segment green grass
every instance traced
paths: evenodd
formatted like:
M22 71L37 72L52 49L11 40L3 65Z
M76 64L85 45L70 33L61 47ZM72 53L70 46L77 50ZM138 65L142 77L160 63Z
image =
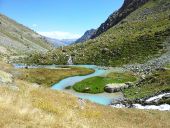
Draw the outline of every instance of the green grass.
M73 89L79 92L88 93L97 94L95 93L100 93L104 92L104 89L105 85L112 83L119 83L132 82L136 80L136 77L132 76L132 74L128 73L111 73L106 77L101 77L99 76L86 79L80 82L75 84L73 87Z
M136 76L135 76L131 73L111 73L107 75L107 77L112 78L114 81L114 83L122 83L129 82L133 82L137 80Z
M164 67L169 68L170 68L170 64L168 64Z
M101 77L98 76L96 77L89 78L80 82L75 84L73 87L73 89L79 92L88 93L94 93L92 94L100 93L104 92L104 86L107 84L112 83L115 81L111 78L109 78ZM89 88L89 90L86 90L86 88Z
M130 89L125 89L124 92L123 92L126 98L134 99L139 98L143 98L149 96L151 96L158 92L163 91L163 90L170 91L170 70L165 70L167 71L158 71L153 74L153 75L148 77L144 83L139 86L128 88Z
M34 83L36 83L42 85L46 87L49 87L53 85L63 79L67 77L69 77L79 75L85 75L90 74L94 72L94 70L80 67L70 67L70 69L44 69L46 68L38 69L18 69L18 70L20 74L18 77L19 79L28 81Z

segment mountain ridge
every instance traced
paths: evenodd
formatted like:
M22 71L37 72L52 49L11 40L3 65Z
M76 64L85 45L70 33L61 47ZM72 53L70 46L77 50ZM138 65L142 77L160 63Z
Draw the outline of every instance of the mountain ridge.
M149 1L150 0L125 0L122 6L119 10L112 13L105 22L100 25L100 26L96 31L91 37L91 39L93 39L97 37L104 32L107 31L107 30L115 25L125 18L131 13L137 9L141 6L145 4L145 3Z

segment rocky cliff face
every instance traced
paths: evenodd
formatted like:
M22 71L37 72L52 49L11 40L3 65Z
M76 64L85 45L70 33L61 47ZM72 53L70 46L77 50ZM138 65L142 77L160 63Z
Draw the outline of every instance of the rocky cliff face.
M115 25L125 18L131 13L147 2L150 0L125 0L124 3L120 9L109 16L107 20L102 24L101 25L97 30L91 37L92 39L95 38Z
M76 40L75 44L76 43L84 42L90 39L92 35L96 32L96 29L93 29L86 31L82 37L77 40Z

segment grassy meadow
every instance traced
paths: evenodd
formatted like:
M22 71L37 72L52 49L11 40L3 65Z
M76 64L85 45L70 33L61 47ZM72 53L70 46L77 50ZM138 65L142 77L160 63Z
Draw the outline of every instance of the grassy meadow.
M0 124L1 128L26 128L24 127L33 128L78 128L119 128L117 127L126 128L128 127L133 128L168 128L170 125L170 112L152 111L145 110L127 109L120 109L112 108L108 106L103 106L91 103L88 101L84 101L83 104L76 98L68 94L62 92L54 91L50 89L46 88L37 88L33 86L29 83L24 81L19 80L15 80L15 83L19 89L15 89L8 87L0 86Z

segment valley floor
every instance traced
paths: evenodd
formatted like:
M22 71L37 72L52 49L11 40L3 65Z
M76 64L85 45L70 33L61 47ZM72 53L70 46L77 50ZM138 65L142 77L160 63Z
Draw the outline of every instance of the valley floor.
M170 127L170 112L153 111L132 109L120 109L114 108L107 106L103 106L89 102L90 101L81 100L71 95L67 94L63 92L56 91L46 88L37 86L37 84L30 83L19 79L14 76L18 74L17 73L12 66L2 62L0 62L0 75L2 79L0 89L0 128L23 128L27 127L42 128L46 127L47 128L119 128L117 127L125 128L129 127L140 128L166 128Z

